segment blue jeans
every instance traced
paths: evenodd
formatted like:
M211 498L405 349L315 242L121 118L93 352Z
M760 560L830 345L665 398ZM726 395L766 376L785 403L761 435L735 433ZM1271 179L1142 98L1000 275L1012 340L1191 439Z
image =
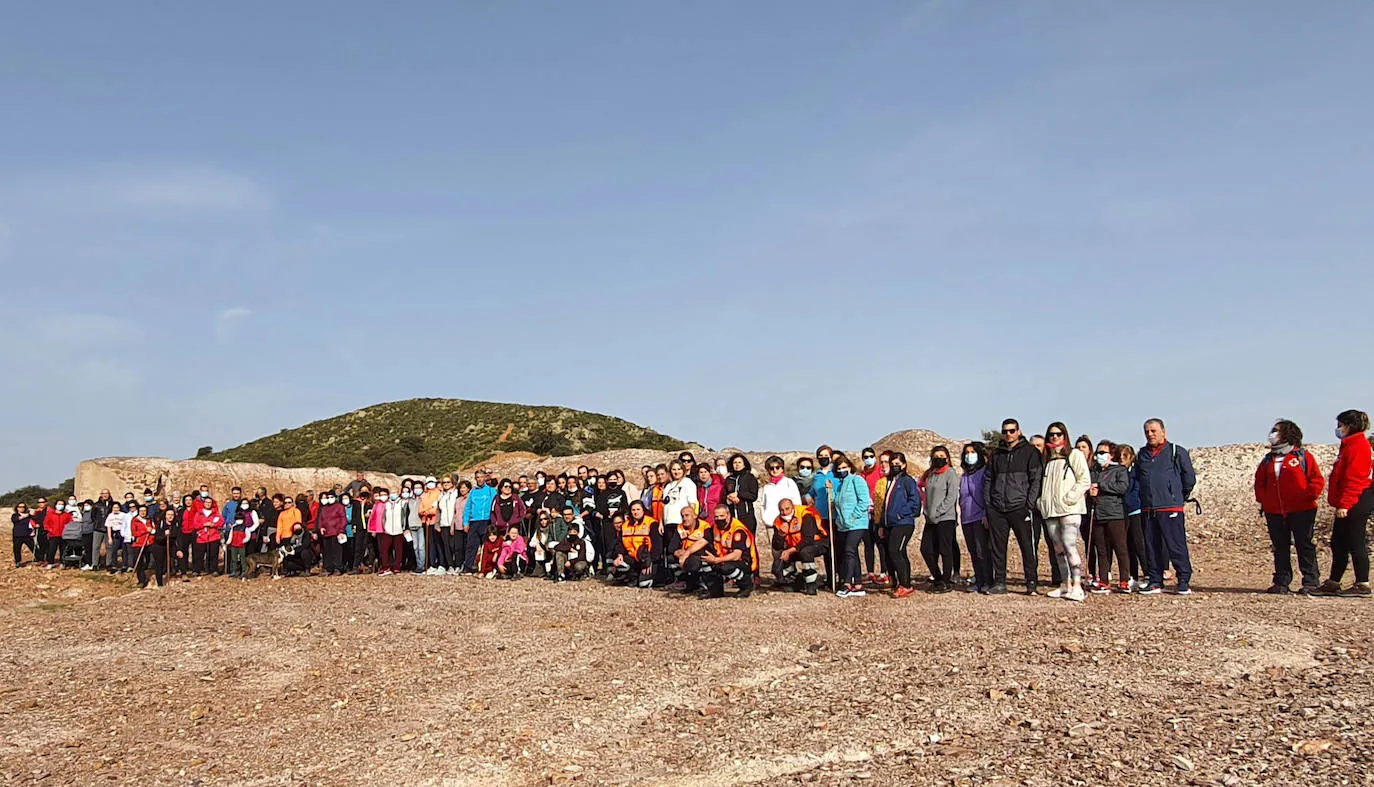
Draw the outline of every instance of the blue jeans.
M426 528L422 527L421 528L407 531L412 535L412 546L415 554L416 564L416 573L423 573L427 568L426 537Z
M1166 563L1171 563L1176 573L1178 586L1185 589L1190 584L1192 569L1186 537L1185 514L1181 512L1169 512L1147 511L1144 515L1145 537L1150 566L1149 585L1163 586L1163 574Z

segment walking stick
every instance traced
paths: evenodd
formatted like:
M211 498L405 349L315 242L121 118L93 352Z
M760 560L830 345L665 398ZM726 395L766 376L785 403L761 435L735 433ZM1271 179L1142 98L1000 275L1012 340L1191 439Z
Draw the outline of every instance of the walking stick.
M830 563L828 567L830 575L831 592L835 593L838 589L838 568L836 558L836 550L835 541L838 530L835 522L834 513L833 486L832 482L826 481L828 511L830 524Z

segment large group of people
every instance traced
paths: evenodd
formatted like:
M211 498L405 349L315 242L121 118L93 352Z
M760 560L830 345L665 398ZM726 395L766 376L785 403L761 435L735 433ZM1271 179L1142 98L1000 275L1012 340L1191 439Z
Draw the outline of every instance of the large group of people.
M136 572L140 586L214 574L244 578L268 566L275 576L357 573L465 574L494 579L542 578L557 582L599 578L617 584L722 597L732 585L740 598L750 596L761 578L760 540L770 548L772 588L816 595L822 588L848 599L882 588L903 599L918 590L909 550L915 540L930 593L960 589L988 595L1008 593L1008 545L1016 536L1027 593L1081 602L1090 594L1159 594L1171 578L1174 593L1188 595L1193 572L1185 524L1197 478L1189 451L1169 440L1162 420L1145 421L1143 447L1077 437L1061 422L1050 423L1042 434L1025 435L1016 419L1006 419L993 446L975 440L956 451L936 445L919 475L903 452L866 447L857 461L825 444L789 468L781 457L770 456L760 477L742 453L699 462L686 450L668 464L641 467L642 486L628 481L623 470L587 467L506 478L478 469L470 481L455 475L403 480L396 490L370 485L362 474L349 484L293 496L233 488L221 505L207 487L165 498L148 488L116 500L108 489L92 500L37 500L32 508L20 503L12 517L15 566L28 548L36 566ZM1366 525L1374 509L1368 415L1351 409L1336 418L1340 451L1327 479L1293 421L1277 421L1255 475L1255 497L1266 519L1274 553L1273 594L1293 592L1292 552L1296 550L1303 594L1370 596ZM1319 575L1314 529L1323 490L1335 513L1328 578ZM1049 583L1042 586L1039 559L1041 541L1049 546ZM1353 568L1354 584L1342 584L1348 566Z

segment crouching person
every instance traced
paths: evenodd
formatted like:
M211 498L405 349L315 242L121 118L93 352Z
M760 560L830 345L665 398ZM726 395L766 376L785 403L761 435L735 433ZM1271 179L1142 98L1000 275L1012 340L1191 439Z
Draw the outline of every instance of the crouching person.
M630 504L630 518L621 525L617 554L612 569L615 584L630 585L645 589L653 587L654 577L654 566L662 552L662 541L655 520L647 515L644 503L638 499Z
M582 523L574 521L568 525L568 532L563 540L553 545L553 552L555 560L555 581L575 581L581 579L587 575L595 558L595 552L590 538L584 534Z
M521 579L528 565L527 551L528 546L518 524L511 524L507 530L507 534L497 559L497 571L502 578L509 579Z
M829 534L817 512L809 506L796 506L791 500L785 499L779 502L779 515L774 523L773 547L775 558L772 570L779 586L792 585L793 589L804 592L808 595L817 595L819 578L816 561L829 554L830 546Z
M671 589L697 593L701 588L701 575L710 568L702 560L710 544L708 525L699 519L695 507L687 506L681 510L682 521L669 532L670 541L667 564L673 575L675 582Z
M754 574L758 567L757 554L752 533L739 519L731 517L729 508L722 503L716 507L713 516L713 552L704 553L701 559L709 569L703 577L706 587L701 594L701 598L720 598L724 596L724 589L727 582L734 581L739 591L738 596L745 599L751 594L754 586Z

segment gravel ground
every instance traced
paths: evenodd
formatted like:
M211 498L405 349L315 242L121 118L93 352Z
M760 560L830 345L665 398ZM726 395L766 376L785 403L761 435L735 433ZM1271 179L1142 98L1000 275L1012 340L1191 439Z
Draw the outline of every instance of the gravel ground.
M0 570L3 652L0 662L0 775L11 784L549 784L905 784L1002 785L1117 784L1373 784L1371 641L1374 605L1356 600L1264 596L1267 554L1212 538L1197 545L1200 592L1191 597L1092 597L1083 605L1022 596L919 595L901 602L878 594L850 600L775 592L711 601L583 583L402 576L175 583L162 591L138 591L128 577L30 568Z

